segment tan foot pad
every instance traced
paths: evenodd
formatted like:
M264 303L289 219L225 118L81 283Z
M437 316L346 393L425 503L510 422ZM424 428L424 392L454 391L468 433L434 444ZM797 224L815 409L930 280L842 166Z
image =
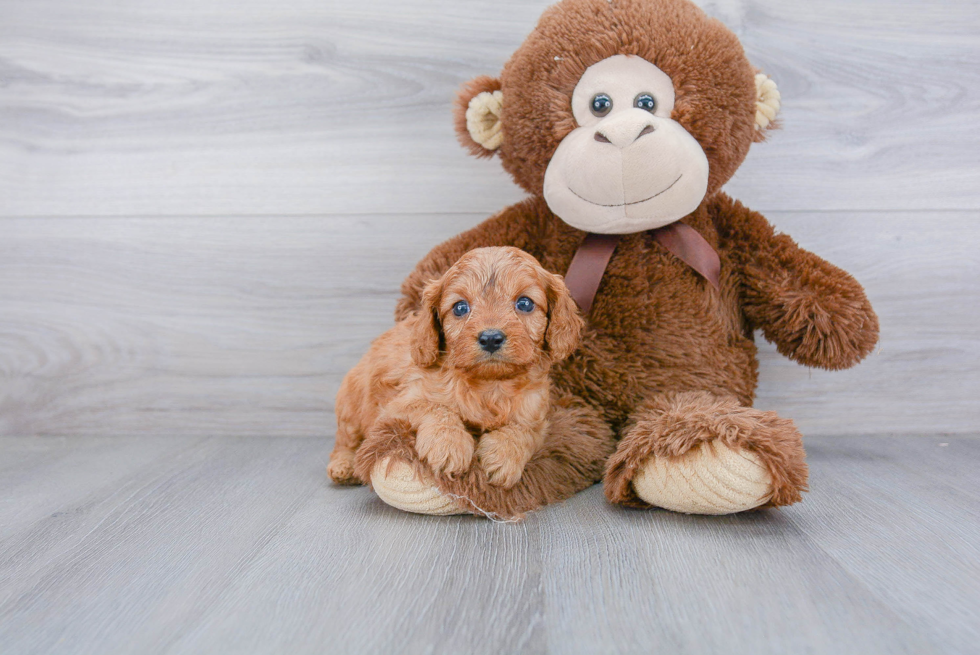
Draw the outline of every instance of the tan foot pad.
M640 469L632 483L637 496L654 506L685 513L717 515L735 513L759 507L770 499L773 489L770 475L756 454L747 450L734 450L718 441L704 444L676 458L651 458Z
M398 509L409 512L433 515L453 515L470 513L460 508L457 502L440 491L434 482L421 480L416 477L413 467L405 461L395 461L388 471L388 459L384 459L375 465L371 473L372 487L382 501Z

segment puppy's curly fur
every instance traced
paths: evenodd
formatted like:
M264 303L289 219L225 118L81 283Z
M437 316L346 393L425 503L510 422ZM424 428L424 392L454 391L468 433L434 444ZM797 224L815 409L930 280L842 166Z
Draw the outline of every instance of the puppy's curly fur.
M364 439L395 424L411 424L418 455L436 474L454 478L470 470L475 454L492 484L509 489L519 481L528 461L543 443L550 403L551 385L548 372L552 364L569 356L577 348L583 323L561 277L545 271L532 256L514 247L488 247L469 251L439 279L429 283L422 294L421 309L378 338L358 365L346 375L336 399L337 437L328 468L331 479L340 484L366 483L370 471L355 465L356 451ZM488 334L504 341L488 347Z

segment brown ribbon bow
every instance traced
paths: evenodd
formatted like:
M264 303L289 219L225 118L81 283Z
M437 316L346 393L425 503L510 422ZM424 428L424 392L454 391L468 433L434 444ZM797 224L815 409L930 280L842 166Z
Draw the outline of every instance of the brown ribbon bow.
M604 273L621 235L588 233L576 252L564 278L573 298L586 316L590 312L594 298ZM720 284L720 258L710 244L693 228L680 221L652 230L655 240L699 273L717 290Z

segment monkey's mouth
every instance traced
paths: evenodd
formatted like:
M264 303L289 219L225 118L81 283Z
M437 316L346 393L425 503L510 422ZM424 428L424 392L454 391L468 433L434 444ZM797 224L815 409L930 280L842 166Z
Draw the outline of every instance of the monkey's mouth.
M607 204L597 203L586 198L577 193L573 188L567 187L571 193L580 199L588 203L596 206L609 208L616 207L622 207L635 205L643 203L653 199L667 192L681 180L684 174L682 174L667 187L659 192L652 195L644 199L636 201L613 204Z

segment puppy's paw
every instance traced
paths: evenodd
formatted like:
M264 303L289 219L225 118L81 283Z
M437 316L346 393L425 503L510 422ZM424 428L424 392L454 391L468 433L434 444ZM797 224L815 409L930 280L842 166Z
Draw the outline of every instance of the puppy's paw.
M461 428L449 428L443 427L438 430L420 428L417 433L416 440L416 449L420 458L429 465L434 473L442 473L450 477L457 477L470 469L475 449L473 437L465 430Z
M494 485L509 489L516 485L521 478L528 459L524 450L516 445L511 438L498 435L494 431L481 437L477 451L477 456L488 476L488 481Z
M361 484L354 471L354 455L353 451L342 450L332 454L327 469L328 474L334 483L342 485L356 485Z

